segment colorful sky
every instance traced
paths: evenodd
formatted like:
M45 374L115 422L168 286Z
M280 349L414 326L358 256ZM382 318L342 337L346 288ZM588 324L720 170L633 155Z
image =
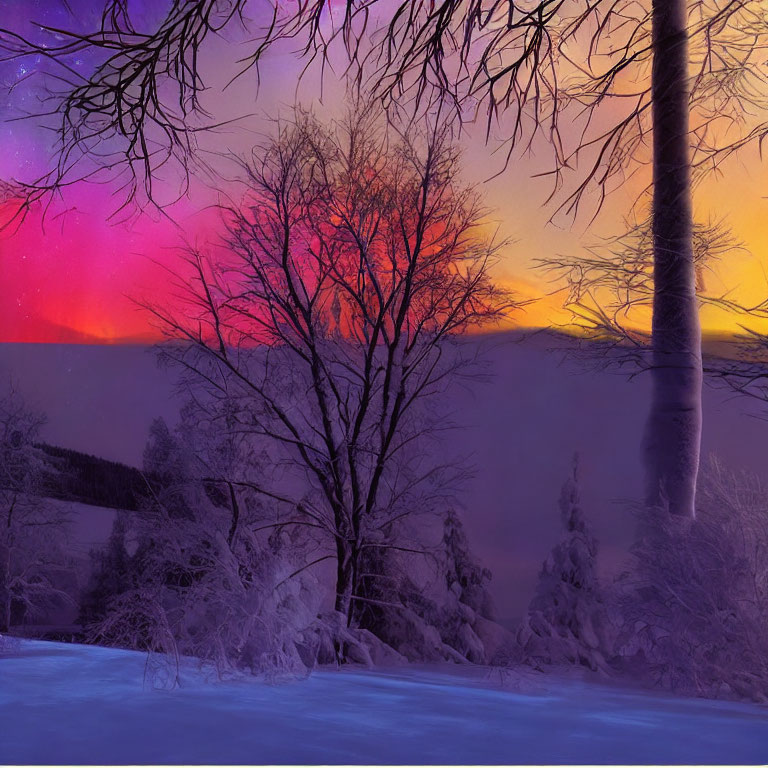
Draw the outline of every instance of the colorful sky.
M204 179L198 179L186 199L167 209L170 219L149 211L124 223L107 220L121 201L115 186L81 183L67 189L46 210L34 209L19 226L0 232L0 341L102 343L143 342L158 337L147 316L136 308L131 299L163 299L169 277L155 262L174 268L180 246L186 241L202 243L215 234L216 219L206 207L213 199ZM536 258L559 253L575 253L594 236L616 234L634 191L621 189L612 196L595 225L587 231L587 222L547 224L551 211L543 206L548 190L547 182L530 180L531 174L542 169L535 157L520 159L502 175L490 180L500 164L478 133L467 136L465 161L467 181L480 182L501 234L513 240L496 269L497 280L538 301L509 319L520 326L542 326L567 320L560 306L561 295L548 295L556 288L531 267ZM765 265L768 254L768 165L760 161L756 151L749 151L725 165L723 173L696 190L696 207L700 217L725 218L748 251L729 254L707 279L712 292L728 292L745 303L759 303L768 293ZM32 76L39 62L26 60L0 63L0 115L0 179L32 179L48 166L53 148L51 134L30 121L8 121L36 109L40 97L39 78ZM255 76L243 78L206 105L221 120L253 112L257 114L220 135L203 140L202 150L225 147L241 153L253 143L253 132L293 101L300 65L289 51L275 52L263 67L257 101ZM74 4L74 17L60 0L12 0L3 4L4 23L21 31L35 29L32 21L58 26L94 25L99 2L84 0ZM207 82L213 95L232 73L219 63L234 60L230 47L238 41L218 40L206 50ZM308 77L297 92L301 99L331 113L342 105L338 89L327 75L323 106L317 105L318 84ZM706 332L737 332L743 319L706 309L701 316ZM14 211L12 199L0 209L0 218L8 218ZM75 63L87 71L88 60ZM169 191L176 181L166 177Z

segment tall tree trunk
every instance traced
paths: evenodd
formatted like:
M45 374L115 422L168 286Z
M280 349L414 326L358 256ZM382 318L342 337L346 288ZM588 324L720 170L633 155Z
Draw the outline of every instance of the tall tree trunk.
M11 617L12 599L9 592L3 598L2 611L0 611L0 633L5 632L9 632L11 627Z
M237 532L240 515L240 510L235 489L233 483L229 482L227 484L229 490L231 511L232 513L231 523L227 539L228 545L232 546Z
M9 533L6 533L6 542L4 555L2 565L2 572L0 572L0 595L2 598L2 604L0 612L0 632L9 632L11 624L11 613L12 597L10 588L11 568L11 555L12 547ZM8 510L7 516L6 527L9 532L12 524L12 517L16 501L15 496Z
M653 59L652 82L653 124L653 191L654 295L652 327L652 402L644 439L644 454L646 465L646 502L651 505L668 504L671 514L695 515L695 493L699 462L702 423L701 400L702 376L701 339L693 257L689 118L687 0L653 0Z

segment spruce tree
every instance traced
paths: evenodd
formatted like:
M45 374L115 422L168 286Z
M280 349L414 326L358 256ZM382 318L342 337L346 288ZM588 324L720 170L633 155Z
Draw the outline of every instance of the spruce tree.
M543 564L536 591L518 635L518 640L523 661L539 669L552 665L580 665L595 671L606 668L605 651L605 616L601 592L596 572L597 542L586 521L580 502L578 458L574 457L572 473L562 487L560 502L561 519L563 530L560 540Z

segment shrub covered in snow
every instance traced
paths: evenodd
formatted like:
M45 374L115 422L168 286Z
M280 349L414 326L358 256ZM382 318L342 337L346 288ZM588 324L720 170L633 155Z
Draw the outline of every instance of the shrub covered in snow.
M95 636L117 644L163 653L171 660L186 654L213 664L219 673L240 669L266 675L302 672L309 661L299 651L303 631L314 621L314 591L305 576L289 579L288 564L267 547L246 535L233 547L220 535L185 522L155 541L163 547L139 554L144 573L139 585L116 598L110 605L106 618L93 628Z
M145 456L148 496L142 510L132 518L132 535L138 546L130 561L128 578L111 584L118 591L106 605L106 615L89 627L93 640L163 653L171 661L183 653L213 664L220 673L239 668L266 674L303 671L307 663L297 647L303 643L303 632L314 623L319 607L319 592L315 578L299 564L306 551L301 531L265 525L264 512L252 492L221 481L231 493L217 493L209 478L211 463L186 438L190 425L184 422L175 435L161 422L155 422ZM114 532L104 555L105 566L123 554L125 531ZM107 586L104 574L97 571L97 586ZM236 472L236 457L232 453L230 471Z
M702 477L696 519L671 516L662 509L643 510L639 540L633 551L632 568L620 582L624 624L618 648L625 661L634 663L637 673L665 687L687 694L768 700L768 492L757 477L729 472L713 460Z
M75 583L74 566L66 547L69 520L64 511L44 498L46 480L55 470L37 444L40 429L45 418L28 408L18 394L12 391L0 397L0 631L5 632L14 625L43 614L49 609L73 602L71 595Z

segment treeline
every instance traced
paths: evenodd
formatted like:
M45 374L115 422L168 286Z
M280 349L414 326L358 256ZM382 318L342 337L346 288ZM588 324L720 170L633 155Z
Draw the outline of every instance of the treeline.
M52 498L83 503L96 506L133 511L138 509L142 495L146 495L146 483L140 469L77 451L43 443L35 444L50 461L53 471L46 473L44 486L46 495Z

